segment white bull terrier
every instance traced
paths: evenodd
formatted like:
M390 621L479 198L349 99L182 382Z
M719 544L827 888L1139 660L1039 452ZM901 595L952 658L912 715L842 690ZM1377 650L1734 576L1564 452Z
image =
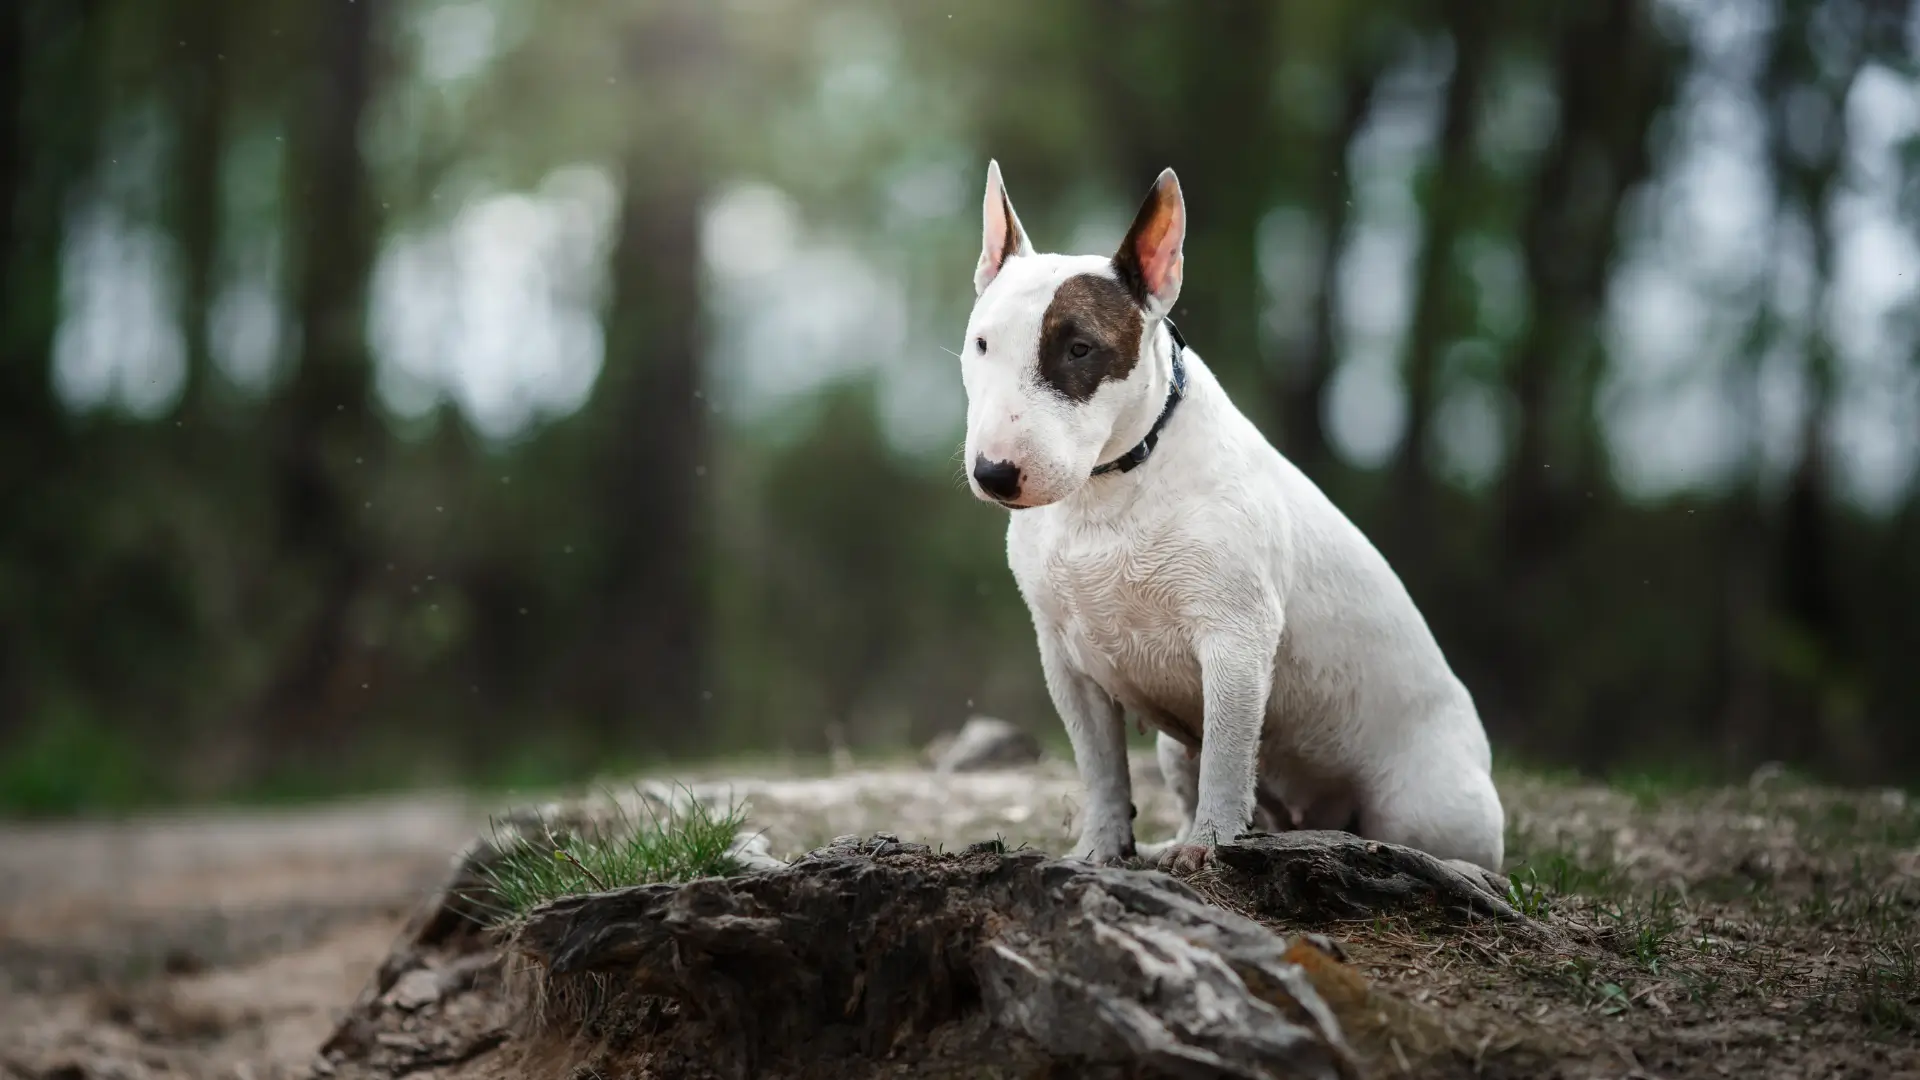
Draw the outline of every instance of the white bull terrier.
M965 453L975 496L1010 509L1008 561L1035 625L1045 681L1070 738L1087 799L1075 857L1105 865L1143 854L1176 873L1196 870L1262 815L1265 828L1342 829L1500 871L1504 812L1492 780L1489 746L1472 698L1447 662L1402 582L1362 532L1241 413L1167 318L1180 294L1186 214L1173 170L1162 172L1114 257L1035 253L992 162L988 166L982 246L961 363L968 403ZM1122 710L1157 728L1159 765L1181 808L1182 826L1166 844L1136 850Z

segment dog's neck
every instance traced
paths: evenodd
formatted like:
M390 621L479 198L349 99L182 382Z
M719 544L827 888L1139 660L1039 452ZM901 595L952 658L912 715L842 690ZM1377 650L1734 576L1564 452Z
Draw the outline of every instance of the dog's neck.
M1130 504L1147 484L1175 463L1163 459L1180 456L1174 444L1194 412L1205 410L1205 382L1198 377L1200 363L1166 319L1157 320L1148 345L1143 348L1142 367L1148 378L1137 400L1127 407L1102 453L1102 462L1113 462L1142 444L1151 431L1156 439L1148 455L1131 469L1098 472L1060 505L1070 513L1102 518ZM1180 359L1186 377L1177 403L1170 412L1167 407L1172 396L1176 355Z
M1145 463L1155 448L1159 436L1183 398L1186 388L1186 380L1183 359L1185 343L1176 325L1168 318L1162 318L1159 325L1164 328L1170 354L1168 366L1170 376L1162 407L1144 436L1118 457L1096 467L1091 471L1094 477L1115 473L1129 472Z

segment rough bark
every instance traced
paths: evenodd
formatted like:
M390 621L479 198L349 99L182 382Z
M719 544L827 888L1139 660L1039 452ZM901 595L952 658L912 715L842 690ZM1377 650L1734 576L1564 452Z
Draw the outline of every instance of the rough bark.
M758 858L759 872L676 885L645 885L559 899L537 908L502 937L482 928L486 871L504 838L534 830L562 835L592 825L579 811L552 808L512 818L461 854L447 887L421 911L327 1045L319 1069L327 1075L385 1077L479 1060L475 1075L653 1075L685 1077L921 1076L1344 1077L1363 1075L1370 1062L1415 1063L1429 1076L1465 1073L1474 1054L1436 1015L1371 988L1332 939L1308 932L1287 938L1160 873L1097 867L986 843L949 855L884 834L841 838L789 865ZM1392 914L1530 927L1497 896L1481 874L1403 848L1336 833L1251 834L1220 849L1220 871L1195 883L1236 908L1293 925Z
M1521 918L1504 897L1504 889L1495 876L1464 862L1441 860L1412 848L1370 840L1346 832L1302 830L1268 835L1251 835L1217 848L1218 861L1233 873L1233 882L1249 894L1261 915L1305 925L1389 914L1428 914L1450 923L1483 920L1517 921Z
M1288 943L1251 922L1214 907L1169 877L1051 860L1037 853L1004 855L989 847L958 856L935 856L922 846L877 839L839 842L782 872L672 886L646 886L557 901L530 915L514 944L554 981L594 974L617 976L632 993L674 1001L694 1023L682 1025L673 1048L725 1075L758 1076L770 1063L847 1055L872 1057L927 1040L935 1029L981 1010L1009 1053L978 1065L1070 1064L1126 1067L1150 1075L1336 1077L1351 1073L1351 1058L1332 1014L1297 964L1285 959Z

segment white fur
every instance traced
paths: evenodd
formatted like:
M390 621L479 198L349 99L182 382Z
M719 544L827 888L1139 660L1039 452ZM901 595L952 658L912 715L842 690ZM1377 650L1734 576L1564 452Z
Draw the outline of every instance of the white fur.
M1368 539L1236 409L1198 354L1186 351L1187 391L1148 461L1131 472L1089 477L1094 465L1115 459L1145 436L1165 403L1171 380L1171 338L1159 316L1148 310L1140 357L1127 378L1103 384L1087 403L1069 404L1036 377L1039 323L1061 281L1078 273L1114 273L1107 257L1032 254L1022 233L1019 251L992 258L990 236L960 362L968 398L967 456L1017 462L1024 480L1007 536L1009 564L1035 624L1045 680L1071 739L1087 797L1077 857L1116 862L1134 850L1123 708L1160 728L1160 763L1185 821L1163 853L1230 840L1253 821L1256 782L1287 806L1302 827L1339 828L1356 815L1361 834L1499 871L1503 856L1503 809L1491 778L1489 747L1471 696L1452 671L1402 583ZM987 233L993 229L998 169L989 178Z

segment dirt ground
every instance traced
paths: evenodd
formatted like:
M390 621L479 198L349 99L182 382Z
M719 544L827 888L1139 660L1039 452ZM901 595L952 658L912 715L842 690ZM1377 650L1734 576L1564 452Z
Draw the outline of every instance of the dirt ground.
M1511 818L1509 869L1519 873L1522 906L1557 930L1550 948L1488 934L1434 935L1386 921L1336 927L1358 967L1385 989L1444 1011L1484 1035L1490 1056L1517 1039L1564 1049L1559 1076L1920 1077L1920 807L1899 792L1838 792L1762 776L1745 788L1706 790L1628 790L1509 775L1501 779ZM378 965L410 908L447 870L452 853L513 803L423 794L281 813L243 812L148 817L128 822L0 826L0 1078L305 1077L317 1047ZM988 838L1061 852L1073 831L1077 789L1070 766L1053 760L1026 769L944 778L910 766L842 770L832 775L689 780L701 797L746 802L774 853L789 857L842 834L880 831L949 848ZM1147 758L1134 768L1143 839L1169 829L1172 808Z

